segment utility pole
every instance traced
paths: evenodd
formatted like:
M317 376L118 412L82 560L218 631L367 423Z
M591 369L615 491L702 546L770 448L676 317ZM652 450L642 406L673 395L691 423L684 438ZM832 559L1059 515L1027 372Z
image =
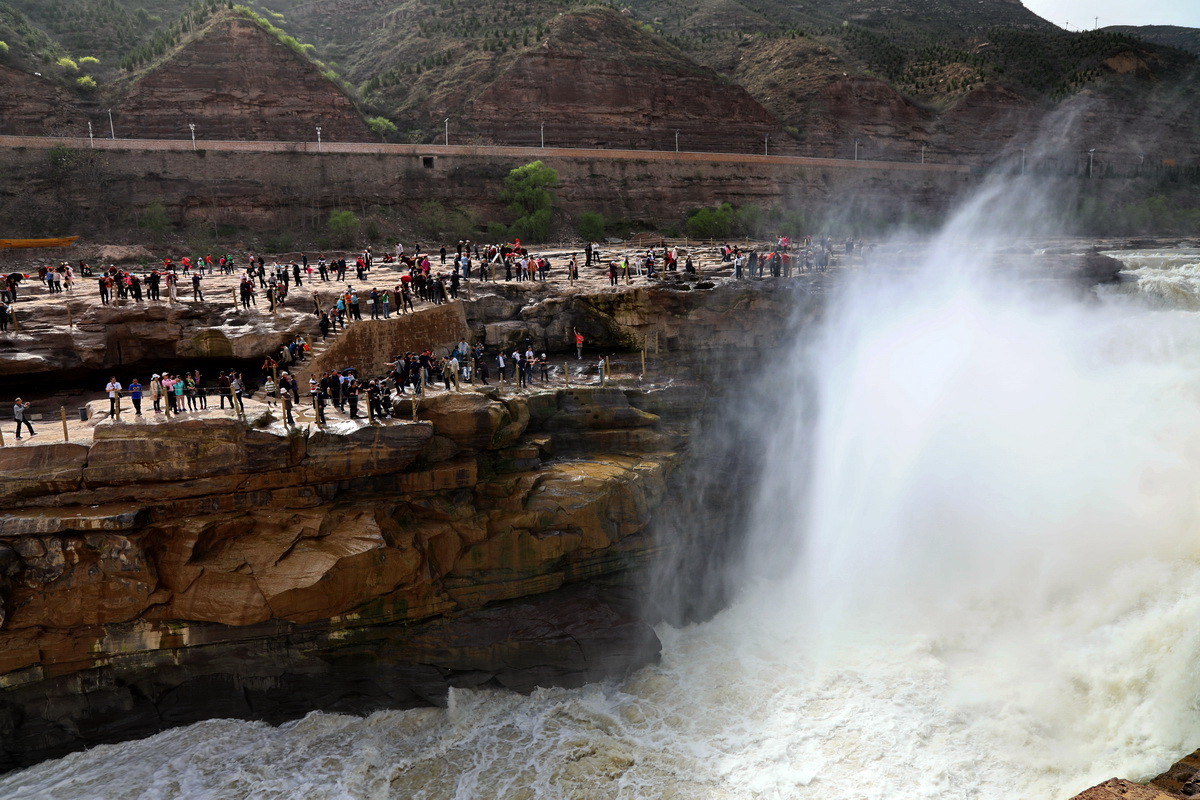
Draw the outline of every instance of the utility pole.
M764 155L768 155L769 137L769 133L764 136Z
M544 132L545 124L543 120L540 124L540 139L541 147L544 148L545 146L545 139Z
M107 113L108 113L108 118L110 125L110 133L111 139L115 140L115 128L113 122L112 112L110 108Z
M317 141L318 147L318 152L321 152L322 148L322 130L321 126L316 126Z
M677 129L675 132L675 150L678 154L679 150L679 137L680 133Z
M1026 150L1023 146L1021 149L1021 167L1020 172L1022 175L1025 173L1026 159Z
M93 127L92 123L89 119L88 123L89 139L89 146L94 148L94 144Z
M1094 158L1095 149L1090 149L1088 152L1089 156L1088 177L1091 178L1093 174Z
M925 157L926 145L923 144L921 148L921 162L922 166L925 162Z
M856 139L854 142L854 160L856 161L858 160L859 144L859 140Z
M448 125L449 121L449 117L444 120L445 130L445 143L448 147L449 143L449 129Z
M191 137L194 151L198 148L196 146L195 131L195 123L187 123L191 133Z

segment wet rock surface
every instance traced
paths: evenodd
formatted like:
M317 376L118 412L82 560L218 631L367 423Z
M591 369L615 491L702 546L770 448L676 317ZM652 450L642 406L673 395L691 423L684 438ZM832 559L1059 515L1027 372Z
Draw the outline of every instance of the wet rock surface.
M657 641L618 593L588 583L644 564L654 548L649 526L687 442L678 416L661 416L636 408L645 393L635 389L577 387L502 394L496 390L447 393L426 399L421 421L337 422L325 430L286 430L276 422L260 430L236 418L99 420L90 443L0 448L0 494L6 505L0 541L0 768L9 768L99 742L120 740L215 715L280 720L317 708L359 712L439 701L449 686L495 685L525 691L540 685L577 685L641 665L657 654ZM651 434L610 448L581 437Z

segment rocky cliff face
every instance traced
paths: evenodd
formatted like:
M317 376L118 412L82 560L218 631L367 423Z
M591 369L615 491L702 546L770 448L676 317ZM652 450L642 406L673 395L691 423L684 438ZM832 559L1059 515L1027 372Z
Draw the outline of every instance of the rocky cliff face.
M77 371L103 370L121 366L148 365L160 370L163 360L186 359L248 359L265 355L301 334L311 338L314 328L313 315L285 309L274 315L237 311L230 300L228 305L156 302L104 306L73 299L48 301L34 310L19 302L16 309L21 333L0 339L0 376L54 375L62 379ZM92 292L93 281L84 279L75 292ZM42 292L26 283L22 292Z
M0 134L10 135L65 136L87 136L87 117L78 107L75 97L65 89L37 76L0 64Z
M324 141L368 141L372 136L356 109L341 89L318 72L313 65L250 20L232 13L218 15L192 40L164 61L136 78L116 103L115 115L121 137L156 138L189 138L188 124L194 122L198 139L314 141L317 126L321 126Z
M627 569L650 553L649 525L686 439L683 427L639 405L665 406L651 391L590 388L550 390L505 397L489 392L448 393L421 401L420 422L338 423L327 430L289 433L277 424L254 427L231 417L142 423L101 421L91 443L0 448L0 616L0 769L87 744L135 736L193 719L230 714L278 720L315 708L360 708L428 702L453 685L492 683L526 689L540 683L578 683L638 665L657 651L653 636L615 593L576 589L557 602L528 599L513 607L494 605ZM456 619L411 626L450 613Z
M607 10L593 9L556 17L541 45L520 54L470 105L466 121L490 139L500 143L535 145L540 142L541 124L545 123L547 142L568 144L573 147L610 146L639 149L674 149L677 130L684 150L760 152L765 135L784 145L781 124L739 85L721 81L716 73L693 62L664 41L643 32L633 21Z

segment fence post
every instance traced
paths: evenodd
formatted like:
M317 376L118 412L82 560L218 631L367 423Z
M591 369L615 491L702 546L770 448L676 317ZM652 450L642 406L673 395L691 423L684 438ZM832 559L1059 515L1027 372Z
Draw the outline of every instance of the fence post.
M6 446L5 445L3 433L1 428L0 431L0 447Z
M67 420L67 416L65 406L60 406L60 411L62 424L64 435L64 442L69 442L69 438Z

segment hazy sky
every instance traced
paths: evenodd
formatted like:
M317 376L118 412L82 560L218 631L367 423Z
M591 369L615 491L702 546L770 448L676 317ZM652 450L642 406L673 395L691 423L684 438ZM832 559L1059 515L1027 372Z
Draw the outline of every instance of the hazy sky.
M1072 30L1093 28L1095 17L1099 16L1099 26L1116 25L1176 25L1190 27L1200 27L1200 0L1144 0L1140 3L1127 0L1023 0L1024 5L1038 15L1062 27L1069 21Z

